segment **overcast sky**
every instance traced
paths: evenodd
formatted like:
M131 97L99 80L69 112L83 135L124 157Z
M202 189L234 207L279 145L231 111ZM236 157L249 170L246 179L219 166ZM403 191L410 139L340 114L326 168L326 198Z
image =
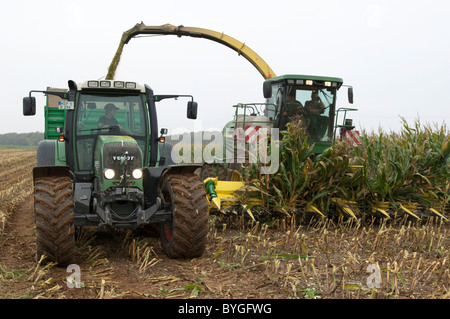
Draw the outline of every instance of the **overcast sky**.
M364 1L343 0L211 1L192 0L134 1L91 1L0 0L1 71L0 133L44 131L44 97L40 94L35 95L38 103L37 116L25 118L22 114L22 99L31 90L44 90L48 87L66 88L68 79L78 82L104 77L118 46L122 33L141 21L148 25L171 24L205 28L222 32L246 44L263 58L277 74L305 74L342 77L345 83L354 87L355 107L360 110L352 116L359 130L376 131L381 127L386 132L401 130L401 116L411 123L420 118L421 123L450 123L449 91L450 79L450 0L418 1L414 0ZM169 132L181 127L188 129L221 129L233 116L233 105L238 103L263 102L262 89L263 78L250 63L231 49L210 40L173 36L160 36L133 39L125 46L115 78L149 84L157 94L192 94L199 105L198 121L186 120L186 100L175 103L164 101L158 105L159 126L169 128ZM345 90L338 97L338 106L348 106Z

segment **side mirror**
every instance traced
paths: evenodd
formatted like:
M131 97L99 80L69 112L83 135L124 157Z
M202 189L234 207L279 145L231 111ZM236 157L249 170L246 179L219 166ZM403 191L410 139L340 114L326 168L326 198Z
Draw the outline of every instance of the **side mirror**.
M168 131L168 129L166 128L161 128L160 133L162 135L167 135Z
M26 116L35 115L36 113L36 101L35 97L24 97L23 100L23 115Z
M349 87L348 90L348 100L350 104L353 104L353 87Z
M269 99L267 98L271 98L272 94L272 86L270 82L264 82L263 85L263 92L264 98Z
M197 119L197 112L198 106L197 102L191 101L189 101L187 105L187 118L190 119Z

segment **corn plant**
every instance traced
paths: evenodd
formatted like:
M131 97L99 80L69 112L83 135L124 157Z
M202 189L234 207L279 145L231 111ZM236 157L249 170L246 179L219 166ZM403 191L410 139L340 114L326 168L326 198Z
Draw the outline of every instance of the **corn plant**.
M279 147L280 161L280 165L277 173L272 175L261 175L258 168L259 163L250 167L249 172L249 183L259 189L267 206L286 213L296 209L298 203L301 199L300 195L305 191L309 189L309 172L312 168L312 161L310 157L312 153L312 146L307 144L307 137L300 123L289 123L286 131L281 132L284 138L280 142Z
M450 201L450 158L449 133L445 125L438 127L423 126L417 121L412 127L403 119L403 130L398 134L394 133L388 134L381 131L377 134L362 133L359 147L354 148L339 141L319 155L312 154L312 145L308 145L306 133L299 122L294 122L287 125L287 130L282 132L283 138L280 142L280 166L278 172L272 175L260 175L256 165L249 170L250 184L258 188L267 208L289 214L299 211L299 207L315 207L322 212L332 212L331 206L345 208L348 203L352 203L353 208L346 211L354 217L355 212L372 212L374 208L386 203L396 210L403 205L421 205L428 208L436 208L443 211Z
M434 130L430 126L424 127L417 121L412 128L404 120L402 133L387 135L380 131L378 135L371 135L363 134L360 146L353 150L353 157L358 159L361 167L363 177L360 191L357 199L368 206L383 202L389 202L395 209L401 203L416 203L430 207L434 205L441 209L449 202L450 158L450 149L448 145L449 137L447 129L443 126Z

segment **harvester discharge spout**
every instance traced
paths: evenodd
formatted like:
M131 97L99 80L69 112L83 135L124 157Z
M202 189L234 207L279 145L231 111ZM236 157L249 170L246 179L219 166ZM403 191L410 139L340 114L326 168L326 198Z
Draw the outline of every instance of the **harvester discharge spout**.
M137 24L132 28L123 33L119 46L109 68L106 78L110 80L114 79L115 73L119 63L121 55L123 51L124 45L128 43L131 39L139 35L175 35L178 37L187 36L197 38L203 38L217 42L230 48L247 59L260 73L265 79L275 77L276 75L267 63L255 52L245 44L223 33L207 29L192 27L176 26L169 24L158 26L147 26L142 22Z

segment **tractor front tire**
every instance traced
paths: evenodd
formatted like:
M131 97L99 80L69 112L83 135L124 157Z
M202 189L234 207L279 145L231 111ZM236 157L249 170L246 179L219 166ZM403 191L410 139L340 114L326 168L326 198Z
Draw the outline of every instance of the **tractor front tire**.
M173 219L171 223L167 223L161 224L161 245L164 252L169 258L194 258L199 257L204 253L207 241L209 210L203 183L198 176L192 173L169 173L163 179L160 185L160 195L164 203L168 206L170 206L173 213Z
M54 262L60 266L69 265L72 261L75 245L74 211L73 210L74 205L72 180L68 177L42 177L35 180L35 189L34 202L36 229L36 258L38 262L44 254L46 257L45 262Z
M220 181L226 180L228 172L226 168L221 165L217 166L215 163L215 165L211 164L204 164L201 169L201 178L203 182L206 178L208 178L213 177L211 178L218 177Z

